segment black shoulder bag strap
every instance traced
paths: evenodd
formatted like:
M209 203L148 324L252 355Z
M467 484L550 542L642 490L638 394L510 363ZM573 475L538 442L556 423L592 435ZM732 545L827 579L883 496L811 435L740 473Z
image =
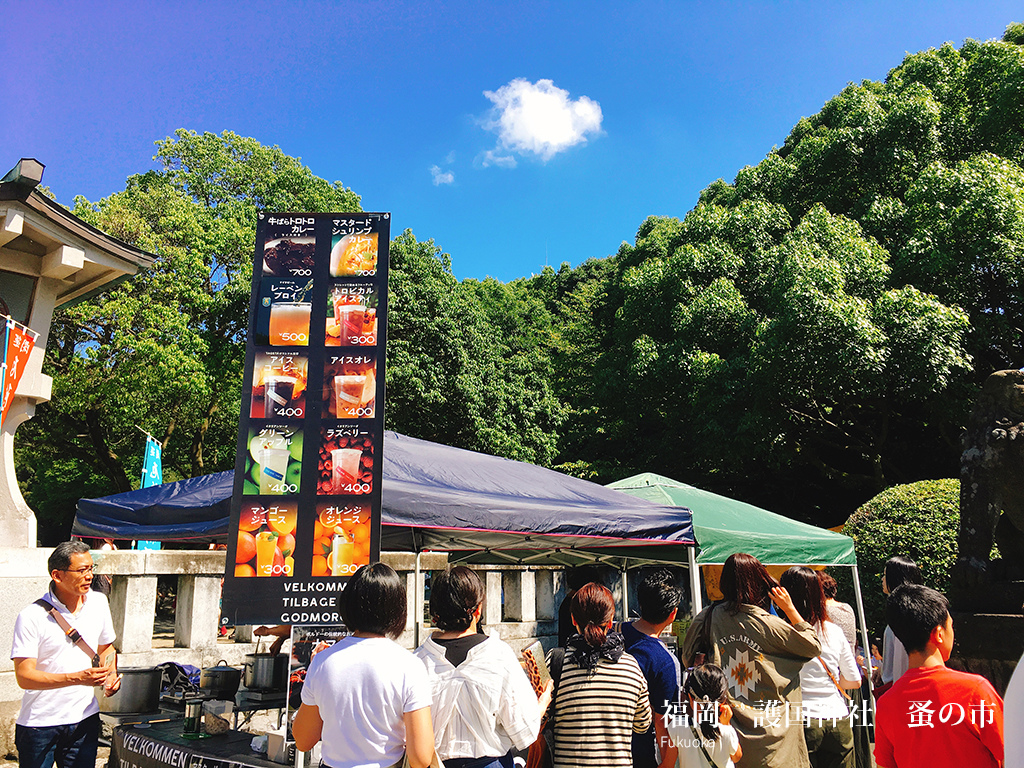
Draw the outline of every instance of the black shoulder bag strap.
M696 727L691 723L690 728L696 740L700 750L707 761L709 768L717 768L717 766L709 754L704 745L704 740L702 735Z
M93 667L100 667L100 659L98 653L88 644L77 630L71 626L57 608L44 598L41 598L34 602L49 613L64 632L67 637L84 652L90 659Z
M549 665L549 669L553 682L553 694L558 687L564 661L565 648L559 646L552 649L551 656L551 662Z

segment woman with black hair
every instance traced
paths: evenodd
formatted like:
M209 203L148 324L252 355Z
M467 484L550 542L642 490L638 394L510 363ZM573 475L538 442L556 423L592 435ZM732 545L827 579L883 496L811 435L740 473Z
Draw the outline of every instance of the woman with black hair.
M796 608L814 628L822 648L821 655L803 665L800 675L805 740L812 768L854 768L854 737L848 704L849 695L845 692L859 688L861 678L853 652L841 629L827 618L826 599L818 575L808 567L792 567L782 574L781 583L790 594Z
M432 687L432 716L437 754L447 768L513 768L512 748L524 750L537 739L542 713L550 701L551 683L539 702L528 679L513 650L497 636L488 636L477 632L484 596L484 586L474 571L464 566L454 566L436 574L431 582L430 611L432 622L437 629L414 653L425 665Z
M813 627L800 615L786 589L780 586L755 557L737 552L727 559L722 571L720 586L724 599L707 608L695 617L684 640L682 654L686 665L695 665L698 653L705 654L707 662L723 667L729 686L729 702L734 714L732 723L740 735L743 752L737 766L766 766L770 768L809 768L808 755L798 717L800 701L800 670L804 663L820 654L821 646ZM788 622L768 613L773 602L788 618Z
M887 625L883 635L882 666L881 676L882 686L874 692L879 696L908 670L909 664L908 655L903 645ZM883 594L888 595L904 583L923 584L923 577L919 568L913 560L899 556L894 556L887 561L884 567L882 581Z
M612 631L615 607L610 591L600 584L588 583L578 590L571 599L571 618L577 633L570 637L565 653L554 703L554 740L553 763L557 768L632 768L632 733L646 733L651 724L652 717L646 680L636 660L625 651L622 635Z
M428 768L434 755L434 744L430 710L430 687L424 667L414 655L394 642L406 625L406 590L396 571L380 562L357 569L340 598L342 621L354 633L315 655L308 668L301 695L302 703L291 726L297 749L305 752L322 740L322 763L329 768L389 768L406 757L411 768Z

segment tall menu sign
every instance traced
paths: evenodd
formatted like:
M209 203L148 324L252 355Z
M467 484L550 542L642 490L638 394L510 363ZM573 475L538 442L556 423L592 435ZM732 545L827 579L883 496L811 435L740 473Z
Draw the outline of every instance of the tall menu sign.
M241 624L339 625L338 597L349 577L362 565L379 558L380 542L384 377L390 213L331 214L259 214L238 445L232 502L227 571L223 591L223 622Z

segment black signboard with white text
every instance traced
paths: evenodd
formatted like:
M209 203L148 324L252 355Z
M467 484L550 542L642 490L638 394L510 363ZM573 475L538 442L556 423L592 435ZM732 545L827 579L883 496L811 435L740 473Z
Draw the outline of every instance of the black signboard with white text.
M388 257L390 213L331 214L260 213L258 223L229 540L228 563L223 592L223 622L239 624L339 625L338 595L358 566L379 559Z

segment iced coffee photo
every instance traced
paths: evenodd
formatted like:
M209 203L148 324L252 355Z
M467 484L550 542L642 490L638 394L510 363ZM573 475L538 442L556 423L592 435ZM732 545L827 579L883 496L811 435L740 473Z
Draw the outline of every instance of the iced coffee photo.
M369 563L370 547L370 509L368 505L336 503L317 503L317 518L315 525L311 576L350 576L361 566Z
M364 234L356 233L333 236L330 258L330 276L334 277L349 276L375 276L378 254L378 234L374 232Z
M358 426L322 427L318 464L319 475L317 495L367 495L372 490L374 451L373 441L368 429Z
M250 415L251 418L302 418L305 414L305 400L308 364L307 358L304 354L283 351L279 353L273 352L258 352L255 357Z
M376 366L375 357L368 353L336 354L327 353L325 362L323 396L324 416L341 419L374 418L375 414L376 382Z
M377 340L377 316L378 292L377 287L367 283L343 283L331 286L328 294L327 317L325 331L325 345L346 347L355 346L374 346Z
M303 438L301 429L276 424L249 430L249 449L246 459L246 473L243 485L243 495L286 496L299 494Z

